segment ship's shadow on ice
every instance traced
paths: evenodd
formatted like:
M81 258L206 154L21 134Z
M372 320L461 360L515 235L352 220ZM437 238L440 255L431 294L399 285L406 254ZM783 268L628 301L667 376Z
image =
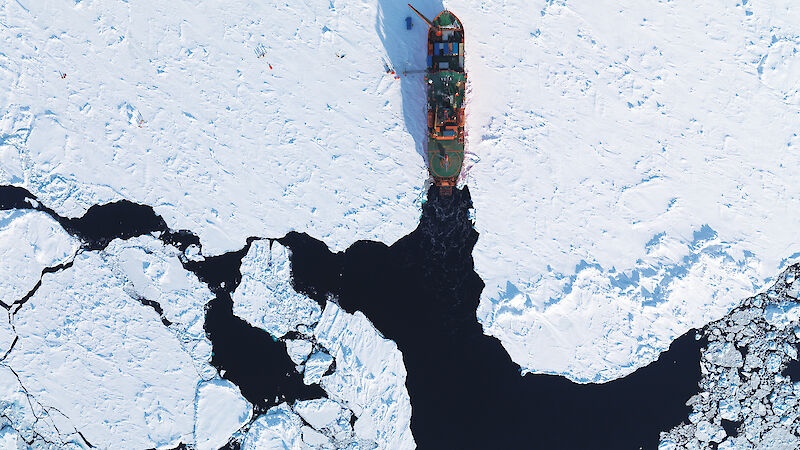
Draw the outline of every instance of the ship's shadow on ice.
M425 114L426 95L424 81L424 71L426 67L428 25L408 7L406 2L394 0L379 0L376 21L376 30L383 44L389 59L388 63L397 73L401 87L404 120L407 129L414 139L416 151L424 158L424 142L427 130ZM414 0L411 4L430 20L445 9L441 0ZM406 20L410 16L414 28L407 29Z

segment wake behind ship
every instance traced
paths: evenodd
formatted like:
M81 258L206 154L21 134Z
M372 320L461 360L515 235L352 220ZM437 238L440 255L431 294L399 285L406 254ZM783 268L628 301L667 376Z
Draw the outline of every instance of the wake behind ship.
M464 134L464 115L465 93L467 75L464 68L464 32L462 24L456 16L447 10L443 11L431 22L410 5L419 16L429 24L427 56L427 69L425 79L427 95L427 113L428 135L426 152L429 171L442 195L450 195L459 177L463 164L465 143Z

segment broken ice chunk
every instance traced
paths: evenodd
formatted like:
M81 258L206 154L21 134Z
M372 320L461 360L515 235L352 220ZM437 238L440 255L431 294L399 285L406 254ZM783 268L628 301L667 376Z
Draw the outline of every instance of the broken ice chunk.
M780 356L776 353L771 353L767 358L766 364L766 368L768 372L775 373L779 372L781 368L782 361Z
M251 425L246 435L241 448L245 450L270 449L274 448L283 449L293 449L302 448L301 433L302 422L299 416L292 411L285 402L275 407L271 408L263 415L257 418Z
M795 324L800 318L800 305L793 302L784 302L780 304L769 305L764 309L764 316L769 324L780 329L784 328L790 323Z
M306 367L303 380L306 385L315 384L320 382L322 377L333 362L333 358L326 353L319 351L311 355L306 362Z
M698 422L695 433L695 437L702 442L707 442L711 440L714 436L716 434L716 430L713 424L705 420Z
M708 349L703 355L706 360L715 365L726 367L743 367L743 359L741 354L732 343L727 343L715 342L708 345Z
M302 432L302 439L304 443L315 448L327 448L324 446L332 444L329 438L323 434L317 431L312 428L307 426L303 426L301 430Z
M197 397L195 434L196 446L199 450L219 448L227 443L231 435L249 421L252 415L252 407L241 394L239 388L229 381L216 379L199 385Z
M724 398L720 400L719 406L720 416L724 420L734 421L738 420L739 415L741 411L741 407L739 401L734 398Z
M294 411L300 415L306 422L316 429L320 429L326 427L334 422L339 417L341 409L340 405L336 402L327 398L322 398L318 399L295 402Z
M302 364L306 359L312 350L312 344L308 341L299 339L297 340L286 340L285 342L288 354L291 360L296 364Z

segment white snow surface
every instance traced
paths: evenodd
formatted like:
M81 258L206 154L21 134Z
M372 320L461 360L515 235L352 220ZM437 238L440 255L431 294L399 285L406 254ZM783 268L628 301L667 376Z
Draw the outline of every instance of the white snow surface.
M242 280L232 295L234 315L242 318L252 325L266 330L275 338L283 337L287 332L295 330L298 325L310 325L316 322L322 312L318 303L294 290L291 283L290 253L288 249L276 241L264 240L256 240L251 245L247 254L242 260L241 268Z
M602 382L621 377L654 360L678 335L722 316L741 300L761 290L775 274L799 258L800 239L793 229L800 219L798 172L800 165L800 8L794 0L755 0L744 2L713 2L610 0L579 2L556 0L452 0L445 3L465 24L470 93L467 112L468 150L472 161L464 181L470 186L479 238L474 253L476 270L485 283L477 315L486 333L498 338L523 371L561 374L580 382Z
M73 267L62 272L45 276L41 287L15 316L15 327L20 339L5 362L18 373L23 386L43 404L54 407L64 415L64 420L82 432L89 442L101 448L149 448L191 442L194 423L195 390L200 377L193 367L191 358L181 347L175 335L162 325L154 311L125 294L123 283L96 253L85 253L78 256Z
M241 446L242 450L298 450L306 448L303 444L301 432L302 420L286 403L282 404L269 409L266 413L257 418L251 425Z
M303 382L307 385L320 383L321 380L324 374L329 368L333 362L333 357L322 351L317 351L308 358L305 363L305 368L303 372Z
M394 342L383 337L360 310L351 315L332 302L328 302L319 321L314 329L314 337L336 360L336 368L333 373L322 378L321 385L330 397L351 409L358 418L354 427L356 435L361 439L375 441L381 449L403 449L416 448L410 428L411 410L410 398L405 386L406 372L401 353Z
M249 406L235 387L222 384L211 386L204 381L217 378L216 370L210 365L211 347L203 332L204 304L214 296L192 273L183 270L178 259L179 251L150 236L143 236L125 241L115 240L103 251L78 253L72 267L43 276L40 288L11 318L17 343L0 365L0 388L4 389L0 404L16 430L29 440L35 431L48 440L68 446L84 445L76 433L80 431L91 444L99 448L136 448L173 447L179 443L195 443L195 430L199 430L199 448L213 440L224 443L250 417ZM158 302L164 312L160 318L154 308L141 303L142 299ZM219 406L227 408L230 415L220 418ZM162 322L163 318L171 322L168 327Z
M361 238L392 243L416 228L427 170L403 122L400 83L384 70L385 51L376 30L377 2L349 2L342 0L313 0L300 3L246 0L110 2L93 1L61 2L23 0L0 3L0 85L7 87L0 92L0 184L22 185L63 216L79 216L92 205L124 198L153 206L173 229L190 229L200 236L207 256L242 247L248 235L282 236L290 230L305 231L340 251Z
M80 243L61 228L58 223L45 213L32 210L10 210L0 212L0 282L0 300L8 305L20 299L32 289L40 278L43 269L66 262L76 253Z
M195 442L197 450L215 450L225 445L233 434L251 420L253 408L242 395L238 387L229 381L221 379L215 379L199 385L196 413Z
M204 327L205 317L205 305L214 297L206 285L200 282L194 274L184 269L179 259L180 251L150 236L142 236L123 241L118 239L111 242L101 254L105 257L109 265L119 278L126 281L125 290L130 297L158 302L163 312L163 318L171 322L169 328L173 330L180 341L182 348L192 356L194 366L203 379L208 380L217 376L217 372L210 364L212 346L205 333Z

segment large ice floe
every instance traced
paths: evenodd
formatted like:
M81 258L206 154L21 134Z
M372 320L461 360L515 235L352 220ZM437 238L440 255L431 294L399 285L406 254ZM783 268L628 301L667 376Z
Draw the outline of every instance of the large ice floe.
M0 324L4 357L0 363L0 427L11 441L15 439L36 447L162 448L195 443L197 448L217 448L250 419L251 409L234 384L220 380L210 362L211 346L204 333L204 304L214 297L205 285L181 266L178 250L149 235L124 241L116 240L102 251L77 253L69 262L27 283L29 291L10 307ZM36 227L37 233L19 235L19 248L35 245L45 249L74 248L74 240L56 226ZM18 270L31 271L40 268L42 262L20 258ZM219 418L219 406L227 407L227 416Z
M786 450L800 448L800 379L794 380L785 372L789 363L797 364L800 335L800 266L794 265L785 271L768 291L746 300L723 318L708 325L702 332L709 341L702 351L700 392L686 402L693 410L686 422L661 435L659 450L694 449L763 449Z
M467 111L468 149L472 161L465 178L472 195L479 238L474 251L476 270L486 285L477 314L487 334L498 337L512 358L526 371L561 374L580 382L601 382L621 377L656 359L675 337L721 317L743 299L755 294L800 254L800 238L793 228L800 220L798 172L800 165L800 55L800 10L794 0L757 0L729 3L616 0L581 2L542 0L453 0L446 4L465 23L471 93Z
M79 242L73 238L54 220L44 212L27 210L0 211L0 273L3 277L0 281L0 301L7 305L16 300L20 299L32 289L41 277L44 269L67 263L78 250Z
M245 449L278 448L357 448L406 449L416 447L410 429L411 409L410 398L405 386L406 372L402 356L395 343L384 338L361 312L347 313L330 299L322 311L315 301L295 291L292 287L289 266L289 250L277 241L259 240L253 242L241 265L242 281L233 294L234 312L252 324L269 332L275 339L284 338L288 355L303 374L305 384L319 383L329 397L278 405L255 419L239 439Z
M295 3L239 0L233 2L149 1L136 3L71 2L51 3L23 0L0 3L0 85L6 87L0 91L0 184L22 185L63 216L78 217L91 205L124 199L152 206L173 229L190 229L200 237L206 255L241 248L249 235L282 236L291 230L306 231L338 250L362 238L392 243L416 228L426 171L424 162L404 126L399 82L384 69L385 53L376 29L377 4L322 0Z

